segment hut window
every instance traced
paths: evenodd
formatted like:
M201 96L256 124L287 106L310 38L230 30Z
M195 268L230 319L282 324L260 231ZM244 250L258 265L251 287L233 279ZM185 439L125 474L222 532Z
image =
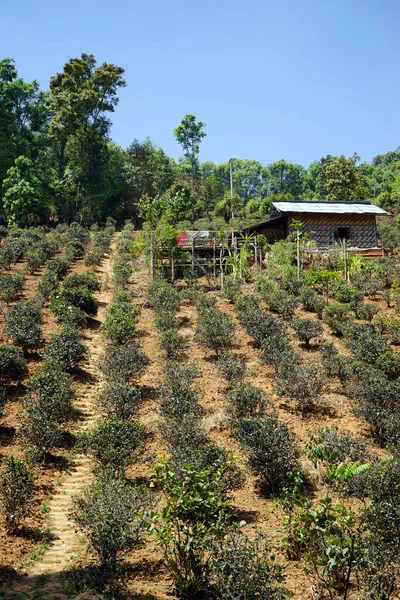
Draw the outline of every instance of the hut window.
M348 240L350 237L350 228L348 227L339 227L334 233L334 237L335 241Z

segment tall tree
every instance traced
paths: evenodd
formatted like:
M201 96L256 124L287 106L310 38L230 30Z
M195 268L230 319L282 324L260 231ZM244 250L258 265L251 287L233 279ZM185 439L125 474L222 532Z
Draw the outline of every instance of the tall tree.
M5 214L9 225L14 224L21 226L29 225L34 221L45 215L46 211L43 202L43 197L40 190L40 181L34 172L34 165L30 159L24 156L20 156L15 161L15 166L11 167L7 172L7 176L3 182L4 196L3 201Z
M65 218L80 216L89 220L95 218L98 212L99 189L97 185L107 152L107 142L111 123L107 114L113 112L118 102L117 90L127 84L123 78L124 69L108 62L96 67L95 57L91 54L82 54L80 58L70 59L64 66L64 70L50 79L50 88L52 92L54 107L49 133L53 140L56 157L58 176L61 186L65 188Z
M329 155L321 159L316 170L317 176L317 183L316 188L320 197L328 201L353 200L360 200L365 198L368 194L368 188L366 179L361 171L357 166L359 159L359 155L355 154L348 158L343 155L336 157Z

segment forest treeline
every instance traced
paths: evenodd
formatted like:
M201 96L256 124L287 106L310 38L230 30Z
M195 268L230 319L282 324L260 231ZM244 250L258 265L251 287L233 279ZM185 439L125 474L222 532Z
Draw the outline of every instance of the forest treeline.
M110 63L97 64L94 55L83 54L78 58L70 59L60 72L51 77L48 90L41 90L37 81L28 82L19 77L15 63L10 57L0 61L0 220L9 224L26 225L47 222L51 219L68 222L76 220L89 225L111 216L120 221L131 218L138 225L152 207L154 216L160 206L179 207L172 219L175 225L200 229L233 227L238 228L267 217L272 201L296 199L309 200L371 200L380 206L396 208L400 203L400 148L374 157L371 163L361 163L358 156L327 156L313 162L307 168L283 159L266 166L256 160L235 158L222 164L199 160L201 142L206 134L205 124L192 115L186 115L171 133L182 147L182 156L177 162L148 138L142 142L135 138L126 150L110 138L111 115L117 107L119 90L126 85L123 68ZM233 197L230 184L230 167L232 167Z

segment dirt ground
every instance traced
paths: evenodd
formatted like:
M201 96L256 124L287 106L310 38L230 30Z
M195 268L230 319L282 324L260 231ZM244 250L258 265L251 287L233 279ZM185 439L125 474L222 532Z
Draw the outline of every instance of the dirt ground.
M272 500L267 500L258 493L255 479L248 469L245 451L231 435L226 414L226 400L227 386L216 370L214 357L195 341L194 335L197 319L197 311L189 301L183 299L178 316L183 321L179 330L187 344L185 355L187 362L195 364L201 374L197 380L199 391L198 400L204 412L203 426L211 442L221 446L235 455L246 476L244 487L233 493L232 502L237 519L246 521L245 531L251 536L260 531L266 533L271 541L271 551L285 568L286 584L296 600L312 598L310 582L304 573L301 562L289 561L282 550L282 512ZM309 427L337 425L341 430L364 436L371 449L383 456L385 452L376 446L370 436L368 424L354 415L350 401L342 392L339 381L329 381L322 399L325 409L302 420L292 405L275 395L272 368L260 362L258 350L253 347L251 340L238 323L233 307L218 291L211 291L218 299L218 308L230 314L236 325L234 353L246 361L249 373L248 381L266 391L278 416L291 426L297 435L299 446L304 447ZM154 325L154 312L145 304L149 274L143 262L138 264L129 288L133 294L133 301L141 310L138 320L142 347L149 360L149 366L139 382L142 387L144 400L137 417L148 432L146 448L139 461L128 470L128 476L143 481L147 480L157 459L166 454L166 446L159 432L158 389L162 383L165 359L159 345L159 334ZM130 575L128 586L128 597L133 599L164 600L173 598L171 580L162 560L162 555L153 540L149 539L129 555ZM27 574L25 587L34 572L24 566L24 558L40 546L46 526L46 510L39 511L37 506L27 521L27 528L20 537L11 539L0 535L0 560L4 579L10 580L10 573ZM1 429L1 452L4 457L14 452L22 457L23 449L18 445L16 434L19 425L20 411L19 399L24 393L25 381L10 390ZM59 453L59 459L47 467L37 467L40 486L37 505L42 504L57 493L57 481L66 474L66 451ZM303 465L317 485L315 497L334 496L310 462L303 458ZM308 351L292 337L292 344L303 357L319 362L320 357L319 345L314 345ZM44 330L46 340L58 328L49 310L44 310ZM40 353L29 361L29 377L39 368L41 360ZM328 327L324 326L324 338L332 341L345 353L340 340L331 334ZM29 278L24 295L32 294L39 276ZM52 571L62 578L65 565L60 557L59 570L54 566ZM100 276L109 286L109 267L98 272ZM96 340L95 360L103 343L100 335ZM83 543L77 557L83 561L87 559ZM382 312L392 314L392 310L380 303ZM71 270L81 270L83 266L78 260ZM82 393L81 383L77 384L78 395ZM111 296L108 290L105 302L109 302ZM297 308L296 315L307 316ZM71 429L82 427L82 423L77 423Z

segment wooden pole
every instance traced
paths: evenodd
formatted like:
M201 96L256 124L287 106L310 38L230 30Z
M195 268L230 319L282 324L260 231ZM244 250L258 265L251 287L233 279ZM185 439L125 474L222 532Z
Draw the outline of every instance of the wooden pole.
M300 233L298 229L297 230L297 272L297 278L300 279Z
M216 246L215 237L213 240L213 274L215 280L216 278Z
M260 262L260 271L262 271L262 266L263 262L262 257L262 251L261 248L259 252Z
M195 260L194 256L195 250L195 235L193 235L192 238L191 242L192 250L192 271L194 274Z
M220 268L221 286L221 290L223 290L224 286L224 281L223 262L223 244L221 244L220 247Z

